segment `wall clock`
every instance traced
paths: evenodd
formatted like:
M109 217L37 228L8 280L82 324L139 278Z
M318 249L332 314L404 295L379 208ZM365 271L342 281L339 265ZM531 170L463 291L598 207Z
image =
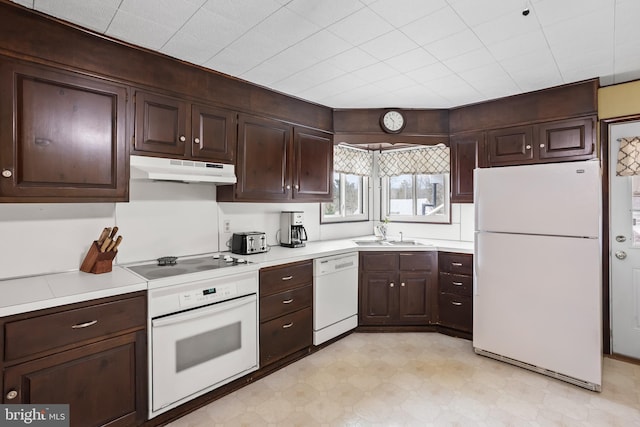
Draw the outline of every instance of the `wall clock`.
M384 131L388 133L399 133L405 128L406 122L404 115L400 111L394 110L389 110L382 114L380 121L381 126Z

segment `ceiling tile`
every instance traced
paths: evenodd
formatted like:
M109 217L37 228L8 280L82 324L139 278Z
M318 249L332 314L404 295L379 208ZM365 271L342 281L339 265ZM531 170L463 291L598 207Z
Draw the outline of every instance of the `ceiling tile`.
M521 1L487 0L458 0L454 2L450 1L449 2L455 11L468 26L475 26L495 19L502 16L507 15L516 16L521 14L525 0Z
M344 71L331 65L329 62L321 62L298 72L293 75L299 78L303 78L315 82L315 86L346 74Z
M408 87L415 86L416 82L410 78L406 76L400 74L394 74L393 76L374 82L375 86L379 87L383 90L388 91L394 91L402 89Z
M285 8L281 8L255 26L255 31L263 35L273 41L287 47L297 43L302 40L319 31L320 27L304 19Z
M293 0L286 4L286 8L323 28L328 26L342 19L363 8L364 6L359 0L324 0L320 1L298 0Z
M556 0L540 0L535 3L534 7L535 13L541 25L546 26L558 23L570 19L574 19L578 16L600 11L600 12L611 9L612 0L564 0L560 1Z
M417 19L430 14L447 6L446 0L379 0L371 4L370 8L380 16L395 27L399 28Z
M33 4L35 9L39 11L83 26L97 32L104 33L116 12L121 0L70 0L66 1L52 0L35 0Z
M311 57L323 60L335 56L352 48L350 44L327 30L322 30L306 38L294 46L300 49L299 50L301 56L311 56Z
M168 28L177 29L181 27L207 0L201 0L197 1L191 0L122 0L119 10L132 14L157 23Z
M351 72L379 62L377 59L365 52L359 48L352 48L327 60L329 64L346 72Z
M394 96L394 102L387 105L390 105L402 106L406 108L418 108L426 103L434 106L431 108L446 108L450 106L450 102L446 99L435 93L431 90L419 84L394 91L390 94Z
M435 57L442 61L443 60L452 58L481 48L483 45L477 37L471 30L467 29L424 46L425 49Z
M365 85L366 82L350 74L344 74L340 76L320 84L308 90L301 93L302 97L306 99L322 99L349 90Z
M109 36L135 44L140 46L158 50L168 41L175 32L175 29L169 28L161 25L151 20L119 10L111 22L106 32Z
M458 73L479 68L489 64L495 64L496 62L494 57L486 48L482 47L482 48L442 61L442 63L454 72Z
M253 27L265 19L283 6L280 2L273 0L261 0L257 2L253 0L208 0L202 7L207 10L224 17L229 20L235 22L239 29L246 30Z
M499 41L493 44L489 44L487 48L498 62L508 58L513 58L527 54L533 51L548 50L548 43L541 29L537 29L536 31L524 33L524 34L514 36L508 39Z
M278 90L284 93L298 93L309 89L319 84L317 81L310 76L302 73L296 73L281 80L273 84L274 89Z
M351 74L368 83L372 83L395 76L398 73L392 67L382 62L379 62L372 65L356 70Z
M364 8L338 22L328 27L329 30L346 41L356 46L368 41L388 32L393 30L392 26L377 15L368 8Z
M540 31L540 26L533 13L525 17L520 13L515 13L501 16L481 24L473 26L472 29L481 41L486 46L494 44L502 41L506 41L530 32L536 31Z
M394 30L376 38L359 46L363 50L378 59L383 60L393 57L417 48L418 46L409 38L398 30Z
M407 73L406 74L410 77L417 82L422 84L427 83L432 81L452 74L452 71L444 65L442 63L438 62Z
M504 85L510 82L512 87L516 87L509 75L499 63L491 63L471 70L460 72L458 75L472 86L479 90L489 83L496 83L500 85Z
M466 26L456 13L450 7L446 7L425 17L419 19L403 27L402 31L419 45L425 45L462 31L467 28Z
M389 65L401 73L405 73L438 62L437 60L422 47L420 47L393 57L386 60L385 63Z
M12 0L14 3L19 4L26 7L33 9L34 7L34 0Z

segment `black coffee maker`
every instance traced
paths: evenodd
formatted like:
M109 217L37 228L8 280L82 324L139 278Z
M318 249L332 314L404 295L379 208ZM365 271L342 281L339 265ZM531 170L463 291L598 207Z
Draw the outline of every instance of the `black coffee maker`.
M295 248L296 247L303 247L308 239L306 231L303 225L304 214L300 211L281 211L280 228L280 244L283 246Z

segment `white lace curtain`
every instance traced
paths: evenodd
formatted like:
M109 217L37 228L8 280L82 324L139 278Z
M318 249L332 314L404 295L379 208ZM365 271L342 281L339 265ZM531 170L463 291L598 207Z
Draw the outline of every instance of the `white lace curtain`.
M372 172L373 154L371 151L362 149L339 145L334 145L334 172L338 172L355 175L366 176L370 176Z
M381 177L388 176L394 176L404 174L436 174L449 173L450 165L450 148L443 145L436 146L428 146L408 149L390 150L381 151L379 158L379 174Z

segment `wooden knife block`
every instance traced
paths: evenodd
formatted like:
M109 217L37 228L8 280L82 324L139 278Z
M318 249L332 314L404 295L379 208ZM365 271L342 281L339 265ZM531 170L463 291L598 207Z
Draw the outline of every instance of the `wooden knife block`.
M97 241L94 240L85 258L80 267L80 271L97 274L112 272L112 263L118 251L101 252Z

